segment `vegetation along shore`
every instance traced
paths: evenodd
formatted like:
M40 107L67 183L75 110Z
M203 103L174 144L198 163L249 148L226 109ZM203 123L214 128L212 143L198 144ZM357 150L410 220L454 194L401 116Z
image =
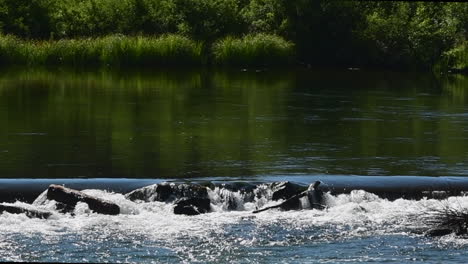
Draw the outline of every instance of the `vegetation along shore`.
M294 64L318 66L359 67L428 70L462 72L468 70L468 3L335 1L327 0L306 1L302 0L125 0L33 0L28 1L0 0L0 64L8 66L12 64L23 65L115 66L218 65L248 67L288 66Z

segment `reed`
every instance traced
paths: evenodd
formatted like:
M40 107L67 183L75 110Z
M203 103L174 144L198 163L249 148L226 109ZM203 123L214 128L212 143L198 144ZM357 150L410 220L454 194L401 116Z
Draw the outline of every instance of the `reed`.
M14 36L7 35L9 36L0 36L0 64L7 65L21 65L28 64L34 54L38 52L32 49L31 45L27 45L25 42Z
M25 41L12 36L0 36L0 64L5 65L21 65L70 66L74 67L85 66L133 67L144 66L180 66L201 64L202 58L202 44L179 35L163 35L159 37L153 37L113 35L99 38L77 39L67 39L55 41Z
M289 42L278 36L269 34L260 33L258 34L250 34L240 38L235 38L230 36L220 40L214 44L212 50L214 62L219 65L229 65L249 67L286 65L293 62L294 46L291 42Z

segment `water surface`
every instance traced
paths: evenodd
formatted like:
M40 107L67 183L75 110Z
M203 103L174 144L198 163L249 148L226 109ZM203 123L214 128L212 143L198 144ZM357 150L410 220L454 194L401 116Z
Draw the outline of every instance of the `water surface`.
M434 200L411 201L402 199L389 201L363 191L354 191L350 194L329 197L329 208L325 210L276 211L271 210L257 214L250 213L257 206L271 205L273 201L266 199L244 204L243 210L227 211L224 204L215 202L220 193L215 190L209 192L214 212L197 216L182 216L172 214L172 205L159 202L143 203L129 202L122 195L87 189L86 193L116 202L122 208L122 215L108 216L91 213L85 204L78 204L73 215L56 213L50 220L30 219L23 215L13 215L6 213L0 215L0 261L83 262L142 263L361 263L466 263L468 243L466 238L449 235L438 238L425 237L422 232L427 226L423 220L432 209L448 205L458 209L468 206L468 197L453 197L443 202ZM49 202L39 208L50 208L55 202Z
M61 179L98 178L105 185L105 178L146 178L150 181L197 179L237 181L288 180L309 183L318 178L326 182L331 174L337 179L348 179L354 185L365 176L468 176L468 92L468 78L460 76L437 78L429 74L327 70L267 71L200 71L78 72L32 69L26 70L4 70L0 72L0 176L10 184L21 178ZM0 215L0 261L176 263L273 263L355 263L359 262L418 263L466 263L467 238L449 235L438 238L425 237L423 233L428 227L423 218L435 208L467 208L467 197L452 197L444 201L425 199L419 201L400 199L390 201L360 190L329 197L329 209L321 211L304 207L304 210L284 212L273 210L254 215L251 210L276 203L267 197L244 204L237 210L226 210L216 189L209 191L212 213L192 217L173 214L173 205L158 202L137 203L126 200L122 194L96 190L84 190L89 194L115 202L123 209L120 216L105 216L92 213L86 204L78 204L73 215L55 213L51 220L29 219L24 214L16 215L5 213ZM16 201L16 205L49 210L54 202L31 205Z
M0 76L0 178L104 178L109 177L148 178L234 177L264 175L417 175L434 176L468 176L468 112L466 87L468 78L459 76L436 78L429 74L380 72L315 70L248 72L234 71L197 71L81 72L34 70L3 70Z

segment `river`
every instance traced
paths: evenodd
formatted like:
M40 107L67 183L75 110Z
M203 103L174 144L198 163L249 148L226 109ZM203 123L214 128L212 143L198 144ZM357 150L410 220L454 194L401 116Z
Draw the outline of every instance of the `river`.
M367 71L300 69L291 71L275 70L220 71L210 70L81 71L34 69L3 69L0 75L0 179L89 179L98 178L153 179L163 181L203 179L209 181L224 180L262 182L300 179L305 183L318 177L326 183L327 177L382 176L468 176L468 77L455 75L436 77L430 74ZM216 202L216 190L209 191L213 212L197 216L181 216L172 214L172 205L158 202L137 203L126 200L122 194L97 190L86 190L86 192L118 203L124 210L120 216L104 216L89 212L85 205L77 206L74 215L55 214L50 220L30 219L24 215L0 214L0 261L183 263L273 263L344 263L366 262L465 263L468 244L466 239L450 235L439 238L428 238L420 232L425 224L419 218L430 208L440 208L445 205L468 207L468 198L460 196L443 201L424 199L419 201L400 199L390 201L361 190L329 197L330 207L326 210L268 211L254 215L250 212L259 206L275 204L270 199L243 204L239 210L230 211ZM33 206L18 202L21 206Z

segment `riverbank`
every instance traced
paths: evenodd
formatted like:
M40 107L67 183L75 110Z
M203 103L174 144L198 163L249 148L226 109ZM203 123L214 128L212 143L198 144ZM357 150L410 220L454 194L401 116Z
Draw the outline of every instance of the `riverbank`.
M210 44L177 34L166 34L158 36L137 36L111 35L102 37L53 40L27 40L11 35L0 35L0 67L22 67L26 66L39 67L98 68L129 68L141 69L147 67L186 67L205 68L210 67L266 69L271 68L318 67L301 61L297 54L296 45L277 35L260 33L246 35L242 37L234 37L230 36L214 41ZM431 67L432 72L437 73L468 74L468 46L465 42L441 55L440 59ZM361 69L344 65L324 65L319 67L346 68L353 71ZM391 67L390 69L398 71L422 71L417 68L399 68ZM376 69L388 67L383 64L367 67Z
M165 53L163 57L148 52L136 59L134 54L127 58L117 49L103 55L89 55L86 51L83 57L92 59L85 64L110 65L140 64L177 65L197 64L248 65L260 65L269 64L282 65L291 63L289 50L294 52L295 63L314 67L369 68L428 71L433 70L439 71L441 66L457 71L456 62L450 57L457 56L468 36L468 7L465 3L336 1L226 0L209 1L205 0L131 0L127 1L111 0L90 1L72 0L46 0L21 2L10 0L0 1L0 34L15 36L28 43L60 43L59 47L99 45L97 40L114 43L115 36L145 36L124 38L136 38L151 39L170 34L185 36L181 49L190 51L183 56L173 50L174 56ZM270 45L259 45L249 49L240 47L244 41L252 41L247 47L252 47L255 39L263 34L267 37L257 38L275 44L280 37L280 49L269 50ZM28 61L28 56L22 55L23 63L63 63L55 49L50 48L55 55L45 56L49 62L39 59L35 62ZM33 56L36 45L32 51L24 47L32 45L18 45L26 49L23 53ZM294 49L290 49L288 44L294 44ZM149 62L140 62L147 57ZM221 44L224 48L214 48ZM171 59L163 61L168 55ZM66 44L72 39L73 44Z
M211 46L200 41L196 41L182 35L168 34L159 36L134 36L112 35L106 37L39 41L25 40L9 35L0 37L0 66L36 66L107 67L143 67L166 66L200 66L215 65L220 66L261 67L286 66L293 63L294 45L278 36L265 34L257 34L247 35L241 38L228 37L215 41Z

